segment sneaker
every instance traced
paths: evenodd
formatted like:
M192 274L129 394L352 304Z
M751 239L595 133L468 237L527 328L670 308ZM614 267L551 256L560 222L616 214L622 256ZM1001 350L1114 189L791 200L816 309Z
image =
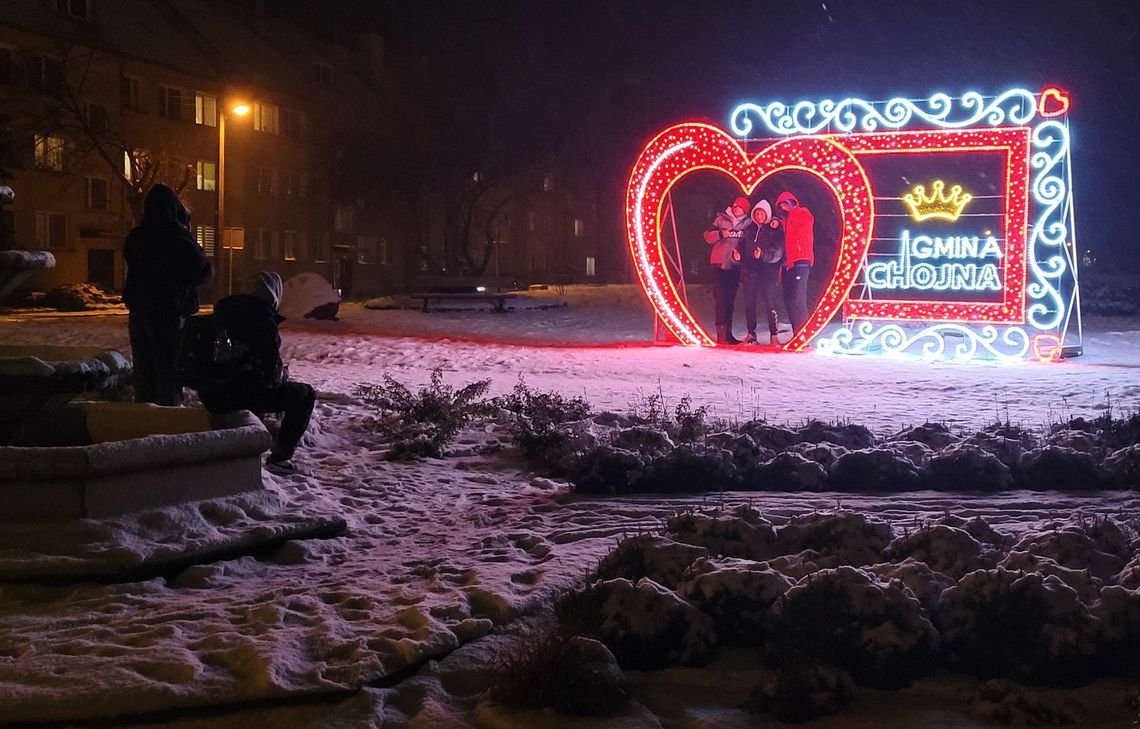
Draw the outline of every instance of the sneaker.
M266 470L276 475L293 475L301 472L290 459L284 460L267 460L265 466Z
M745 337L742 342L743 344L748 345L754 345L758 343L757 338L755 334L750 332Z

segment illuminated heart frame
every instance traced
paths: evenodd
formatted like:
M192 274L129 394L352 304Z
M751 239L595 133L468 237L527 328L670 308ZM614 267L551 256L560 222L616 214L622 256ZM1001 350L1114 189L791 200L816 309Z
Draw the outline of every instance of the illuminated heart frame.
M635 164L627 188L626 221L629 247L641 285L662 323L681 344L715 346L715 342L699 324L678 293L666 265L666 256L661 235L664 203L672 187L687 174L699 170L716 170L728 176L749 196L767 176L787 169L811 173L827 185L837 202L842 223L838 255L829 283L803 326L782 348L802 351L844 307L845 316L860 319L957 322L976 324L1023 324L1026 318L1026 231L1029 202L1028 165L1031 129L1025 127L881 132L860 134L796 136L773 142L750 157L737 140L719 128L705 123L683 123L666 129L647 144ZM978 302L902 300L847 300L866 257L874 230L875 204L871 183L858 157L863 155L925 153L998 152L1005 155L1003 187L1005 191L1002 301ZM1035 343L1034 354L1044 350Z

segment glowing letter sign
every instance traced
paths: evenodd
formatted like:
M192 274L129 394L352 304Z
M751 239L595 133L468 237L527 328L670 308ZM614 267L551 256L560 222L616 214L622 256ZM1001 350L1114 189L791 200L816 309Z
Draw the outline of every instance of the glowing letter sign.
M630 249L642 285L662 324L684 345L713 345L713 341L685 305L666 266L661 237L664 204L672 187L690 171L713 169L730 177L748 195L772 174L791 169L814 175L834 197L841 221L835 248L834 269L812 274L829 277L809 319L783 348L797 351L812 345L828 353L912 353L927 357L1055 360L1081 346L1067 115L1071 103L1066 93L1051 87L1037 94L1017 88L991 98L972 92L954 98L938 93L924 100L898 99L873 103L855 98L797 103L741 104L731 114L731 133L704 123L683 123L664 130L647 144L634 166L627 191L627 227ZM843 326L830 326L841 313Z

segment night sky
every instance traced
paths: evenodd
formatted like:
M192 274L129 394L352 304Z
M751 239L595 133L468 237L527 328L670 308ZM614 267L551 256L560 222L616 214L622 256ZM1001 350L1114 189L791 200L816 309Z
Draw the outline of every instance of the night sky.
M1096 249L1103 269L1106 260L1140 270L1140 257L1131 253L1140 212L1140 8L1134 0L973 0L941 2L891 0L639 2L580 0L560 2L470 2L430 0L315 4L289 0L278 6L347 40L355 28L371 24L386 38L389 65L396 71L431 64L438 82L420 90L426 95L477 84L485 76L527 89L537 111L527 119L531 138L571 151L580 165L590 164L598 186L620 192L632 160L648 137L663 125L702 118L727 127L729 111L740 101L823 99L853 95L877 99L898 95L920 97L936 91L998 93L1015 85L1035 90L1054 83L1071 92L1078 244ZM481 113L495 116L509 104L489 93L465 100L456 113L472 114L472 104L486 103Z

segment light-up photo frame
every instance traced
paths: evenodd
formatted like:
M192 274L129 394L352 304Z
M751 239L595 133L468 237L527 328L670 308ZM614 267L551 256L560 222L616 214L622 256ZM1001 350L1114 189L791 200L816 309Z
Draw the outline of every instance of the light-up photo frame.
M680 123L661 132L645 146L633 168L627 190L627 232L635 271L664 329L681 345L712 346L715 342L693 316L679 290L678 266L670 266L662 235L665 208L672 188L688 173L711 169L729 177L747 195L777 173L793 170L813 176L833 195L840 219L834 267L812 273L828 279L807 322L782 347L790 351L814 348L824 353L905 355L961 360L1050 361L1081 353L1081 336L1068 120L1069 96L1054 87L1037 94L1018 88L990 98L976 93L874 102L853 98L821 102L742 104L732 112L728 131L706 123Z

